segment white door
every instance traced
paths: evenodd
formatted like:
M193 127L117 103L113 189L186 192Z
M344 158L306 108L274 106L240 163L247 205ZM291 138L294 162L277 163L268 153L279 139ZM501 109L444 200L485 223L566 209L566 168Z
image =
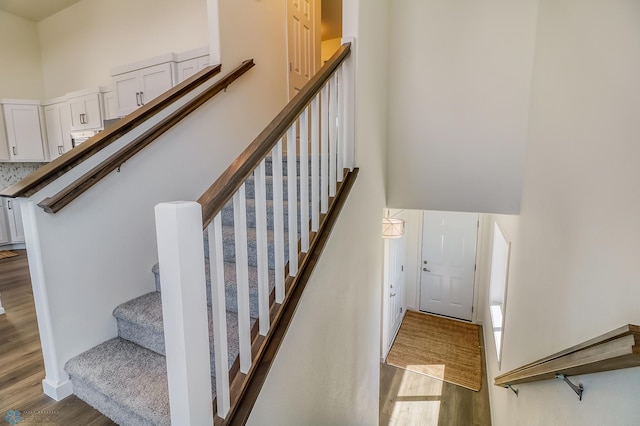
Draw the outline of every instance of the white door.
M423 224L423 241L421 265L420 304L420 310L427 312L468 320L472 319L477 231L478 225L478 215L469 213L424 211Z
M316 62L316 55L320 55L320 43L315 41L320 39L316 35L316 31L320 31L316 26L316 3L319 4L320 0L288 0L288 8L287 12L288 16L288 50L289 72L289 99L292 99L311 78L315 72Z
M389 248L388 271L389 295L389 319L388 323L389 331L389 346L392 342L403 318L403 275L403 239L388 239Z

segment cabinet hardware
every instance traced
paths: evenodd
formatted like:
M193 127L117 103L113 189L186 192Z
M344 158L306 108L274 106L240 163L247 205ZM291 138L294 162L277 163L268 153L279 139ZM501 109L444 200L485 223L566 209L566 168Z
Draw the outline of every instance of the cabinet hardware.
M59 146L58 147L58 152L61 156L64 153L63 148L63 146L61 145Z
M140 106L140 92L136 92L136 100L137 106Z
M16 148L14 145L12 148L12 151L14 156L17 155Z
M144 94L141 90L140 95L140 104L143 105L144 105Z
M12 202L11 200L7 200L7 206L8 210L12 210Z

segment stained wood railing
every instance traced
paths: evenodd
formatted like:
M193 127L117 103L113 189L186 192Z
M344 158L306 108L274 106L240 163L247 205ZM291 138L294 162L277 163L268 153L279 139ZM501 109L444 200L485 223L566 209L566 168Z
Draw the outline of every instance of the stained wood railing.
M250 59L245 61L239 66L202 93L197 96L126 145L110 156L76 180L51 197L43 200L37 205L49 213L56 213L74 200L110 173L118 168L124 163L167 131L211 98L225 89L238 78L254 66L254 61ZM81 148L86 144L81 144Z
M626 325L615 330L518 368L496 377L494 381L496 386L507 387L518 384L557 378L564 379L568 376L581 375L640 366L640 326L634 325ZM576 392L581 396L581 389L575 388Z
M182 292L180 297L166 298L169 304L181 303L182 307L172 307L177 313L175 317L164 316L166 347L179 345L198 330L200 341L207 341L208 333L202 322L206 320L203 228L208 241L215 364L215 418L210 418L211 402L190 400L188 395L206 395L211 387L209 360L202 345L183 346L178 357L166 356L172 420L198 418L204 424L245 424L291 320L302 293L358 173L354 165L353 104L353 64L349 59L351 44L343 45L311 80L196 202L159 204L155 209L164 308L165 291ZM229 371L227 301L230 284L236 291L239 354ZM249 178L253 178L255 229L253 236L248 238L246 186ZM235 282L225 281L225 264L229 249L229 238L233 238L234 271ZM234 232L223 233L223 208L232 202ZM250 266L257 291L257 311L250 308ZM271 165L271 198L267 197L266 168ZM190 324L180 312L188 312L201 318ZM200 372L189 381L183 380L187 370ZM250 239L254 253L249 267L248 245ZM274 289L269 288L269 269L273 269ZM273 227L268 228L268 214ZM251 318L258 318L252 328Z
M222 65L214 65L204 69L164 93L120 120L116 123L83 143L42 167L22 180L0 192L0 196L13 198L20 197L29 197L98 152L107 147L124 135L142 124L147 120L160 112L168 106L220 73Z

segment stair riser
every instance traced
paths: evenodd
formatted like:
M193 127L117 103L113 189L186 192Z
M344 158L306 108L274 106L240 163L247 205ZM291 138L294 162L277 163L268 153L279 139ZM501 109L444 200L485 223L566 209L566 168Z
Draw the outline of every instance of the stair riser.
M267 176L273 176L272 170L273 171L272 157L265 157L265 171ZM288 161L285 155L282 160L282 165L283 175L287 175L288 171ZM300 166L300 161L298 157L296 160L296 172L299 176ZM308 162L310 171L312 162L310 155ZM320 160L318 160L318 164L320 164Z
M247 199L255 199L255 181L253 177L250 177L245 183L245 191ZM267 176L265 185L266 193L267 200L273 200L273 182L272 177ZM286 175L283 180L282 190L283 192L283 200L287 202L288 196L288 183ZM299 199L300 193L300 179L298 176L297 181L297 195ZM309 181L308 187L309 201L311 198L311 181Z
M246 206L247 228L256 228L257 222L255 211L255 202L252 200L248 200ZM221 217L223 226L234 226L234 210L232 204L228 204L223 208ZM267 213L266 217L267 223L267 229L274 230L274 226L275 220L273 210L273 205L270 201L267 205ZM285 203L283 207L283 226L285 231L288 232L289 228L289 212L287 203ZM300 209L298 206L297 217L297 227L298 233L300 232L301 222L301 214ZM309 219L311 216L311 209L309 209Z

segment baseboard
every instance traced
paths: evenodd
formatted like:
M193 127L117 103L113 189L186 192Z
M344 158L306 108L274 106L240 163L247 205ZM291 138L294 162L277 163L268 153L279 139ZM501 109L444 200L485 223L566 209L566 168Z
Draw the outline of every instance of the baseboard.
M46 395L57 401L59 401L73 394L73 389L72 384L70 380L66 380L62 382L58 383L53 382L49 381L45 378L42 382L43 386L43 390Z

